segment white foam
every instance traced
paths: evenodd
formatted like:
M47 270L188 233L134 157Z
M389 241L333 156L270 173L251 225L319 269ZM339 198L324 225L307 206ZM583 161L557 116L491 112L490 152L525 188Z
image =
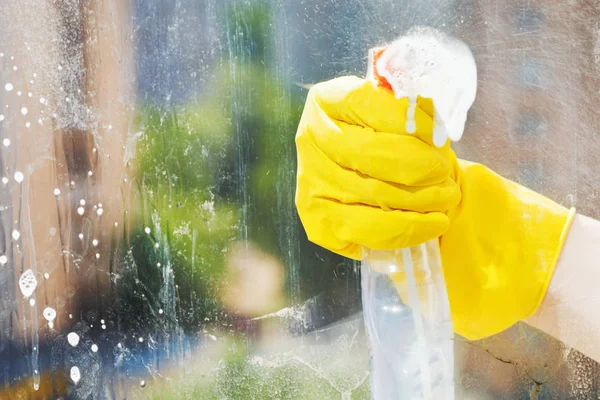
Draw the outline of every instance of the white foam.
M73 366L70 370L70 376L72 381L76 384L78 383L81 378L81 374L79 369L77 366Z
M69 344L73 347L75 347L79 344L80 338L78 334L74 332L70 332L67 336L67 340Z
M18 282L20 290L24 297L28 298L32 295L35 290L37 286L37 281L35 276L32 270L28 269L21 275Z
M57 315L56 310L51 307L46 307L43 311L43 315L45 319L49 322L53 322Z
M407 118L407 130L410 134L414 128L414 111L412 107L417 97L432 98L435 108L435 119L433 137L434 144L441 147L446 143L448 138L457 142L463 134L467 113L474 101L477 88L477 69L472 53L463 42L429 27L415 27L386 48L375 65L377 73L389 82L397 98L408 97L410 102Z

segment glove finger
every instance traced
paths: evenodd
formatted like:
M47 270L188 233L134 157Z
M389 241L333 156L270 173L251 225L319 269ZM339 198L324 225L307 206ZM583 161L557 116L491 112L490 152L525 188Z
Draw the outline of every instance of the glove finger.
M307 101L307 107L312 103L323 110L331 119L365 127L369 127L378 132L387 132L395 134L408 134L406 130L406 115L409 105L408 98L398 99L387 89L378 86L367 80L352 76L347 76L316 84L311 89ZM415 111L415 119L417 130L413 135L433 146L433 113L434 109L432 100L419 97Z
M447 158L439 151L415 137L374 131L370 128L362 127L341 122L334 122L335 128L330 125L328 129L311 132L314 140L318 147L332 160L343 167L351 169L377 179L414 186L430 185L443 182L450 174L451 169Z
M313 197L329 198L344 204L363 204L378 207L385 210L407 210L420 212L447 211L459 203L461 196L460 188L452 179L446 178L442 183L425 186L409 186L375 179L353 170L341 167L321 153L312 142L307 142L300 153L297 182L298 186L298 195Z
M438 237L445 233L449 226L449 219L445 214L437 212L423 214L414 212L396 210L392 211L385 211L376 207L354 204L343 204L330 199L322 198L312 198L308 201L304 202L297 198L297 206L309 240L333 251L357 259L362 258L362 247L378 250L389 250L413 246Z

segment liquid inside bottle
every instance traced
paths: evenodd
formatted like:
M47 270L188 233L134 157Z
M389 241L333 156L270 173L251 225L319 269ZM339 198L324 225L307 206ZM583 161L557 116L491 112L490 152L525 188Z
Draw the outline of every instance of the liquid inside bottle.
M437 239L412 248L393 251L368 251L362 265L362 294L364 318L368 334L371 357L371 390L373 399L437 399L454 400L453 331Z

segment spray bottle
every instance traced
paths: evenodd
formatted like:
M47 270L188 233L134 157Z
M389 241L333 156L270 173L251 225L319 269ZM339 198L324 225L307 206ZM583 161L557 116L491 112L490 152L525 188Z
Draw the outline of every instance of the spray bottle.
M362 300L371 356L371 397L376 400L409 399L454 399L453 332L448 299L441 261L438 239L414 247L389 251L366 250L362 265ZM475 98L477 79L476 65L468 47L460 41L429 27L415 27L387 47L370 50L367 78L392 90L397 98L408 98L409 104L406 117L406 132L413 135L417 129L414 118L418 96L432 99L435 107L433 143L440 148L450 139L456 141L460 139L464 130L467 113Z

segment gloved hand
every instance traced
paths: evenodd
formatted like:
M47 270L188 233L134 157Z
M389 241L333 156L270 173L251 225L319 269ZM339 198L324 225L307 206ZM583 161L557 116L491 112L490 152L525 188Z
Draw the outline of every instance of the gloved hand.
M542 301L574 213L538 194L501 177L481 165L458 160L448 144L441 148L434 147L432 141L433 104L427 99L419 98L415 118L418 132L410 136L404 128L408 99L396 99L392 93L360 78L344 77L316 85L310 90L297 134L298 169L296 203L300 217L310 240L334 252L357 260L363 257L363 248L386 250L408 247L439 237L442 260L455 332L469 339L479 339L499 332L533 314Z

